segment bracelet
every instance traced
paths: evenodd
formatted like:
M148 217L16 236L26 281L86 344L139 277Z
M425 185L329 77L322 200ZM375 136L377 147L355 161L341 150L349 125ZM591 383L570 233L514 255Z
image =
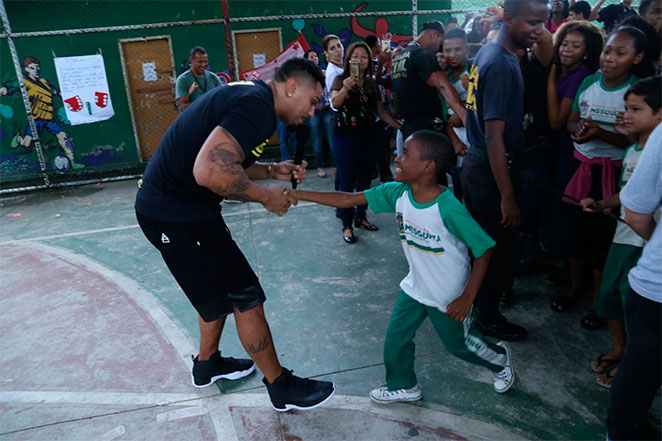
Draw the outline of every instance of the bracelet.
M266 164L266 175L268 179L272 179L274 178L273 173L274 162L270 162Z

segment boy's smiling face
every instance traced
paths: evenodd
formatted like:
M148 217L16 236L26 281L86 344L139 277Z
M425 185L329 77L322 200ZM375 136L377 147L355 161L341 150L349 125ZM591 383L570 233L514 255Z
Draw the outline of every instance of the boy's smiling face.
M396 181L410 184L418 180L427 173L430 173L430 160L422 160L420 157L420 150L417 142L410 137L404 142L402 154L395 158L396 169L394 177ZM434 168L434 162L431 167Z

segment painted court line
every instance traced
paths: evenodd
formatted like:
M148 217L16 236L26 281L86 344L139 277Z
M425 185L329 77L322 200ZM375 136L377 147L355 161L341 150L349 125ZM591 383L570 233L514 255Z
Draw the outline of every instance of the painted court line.
M105 392L77 392L55 391L0 391L0 403L38 403L81 404L146 406L164 405L200 399L201 395L197 393L186 394L180 393L155 393Z
M128 225L98 229L87 230L43 236L11 240L3 242L0 242L0 245L6 245L57 239L110 232L127 230L139 228L139 224L132 224ZM243 215L267 212L267 210L262 207L262 208L249 209L223 214L224 219ZM295 206L290 207L290 210L311 206L317 204L310 202L303 202Z
M201 406L193 406L191 407L187 407L180 409L161 413L157 414L156 418L156 422L160 423L193 417L207 414L210 410L208 408Z
M102 441L111 441L125 434L126 433L124 425L120 425L102 435L101 440Z

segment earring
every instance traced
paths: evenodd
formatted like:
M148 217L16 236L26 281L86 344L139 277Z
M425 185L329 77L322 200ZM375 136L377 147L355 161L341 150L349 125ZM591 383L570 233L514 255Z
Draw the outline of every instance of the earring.
M288 92L287 95L288 98L291 98L292 96L292 94Z

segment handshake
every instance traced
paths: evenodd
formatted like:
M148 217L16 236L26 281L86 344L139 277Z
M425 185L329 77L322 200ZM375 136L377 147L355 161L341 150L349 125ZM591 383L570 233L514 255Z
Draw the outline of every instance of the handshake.
M296 190L279 186L270 186L268 187L264 187L265 193L264 198L260 201L265 209L282 217L288 210L291 205L298 205L297 193Z

